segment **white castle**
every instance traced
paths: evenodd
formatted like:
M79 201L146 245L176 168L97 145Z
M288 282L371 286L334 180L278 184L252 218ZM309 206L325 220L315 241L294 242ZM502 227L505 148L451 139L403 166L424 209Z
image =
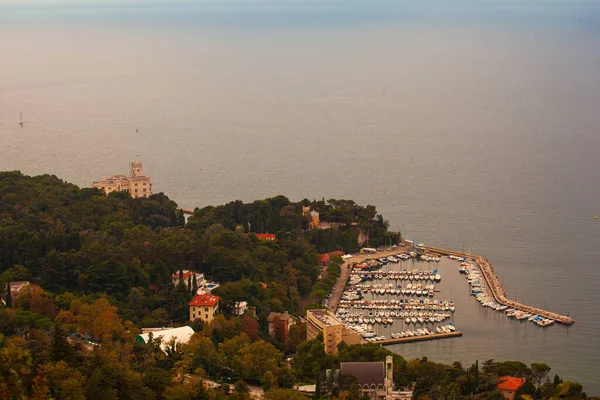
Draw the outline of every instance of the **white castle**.
M92 183L91 187L98 188L104 190L106 194L116 191L126 191L134 198L149 197L152 193L152 185L150 182L150 177L144 175L143 170L143 163L140 161L132 161L130 164L130 176L120 175L113 175L108 177L104 177L102 180Z

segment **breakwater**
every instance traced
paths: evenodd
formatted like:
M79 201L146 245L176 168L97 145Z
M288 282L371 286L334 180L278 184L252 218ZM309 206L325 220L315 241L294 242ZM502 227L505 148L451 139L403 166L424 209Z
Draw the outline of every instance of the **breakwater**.
M568 316L561 315L553 312L530 306L511 300L506 297L506 293L491 264L488 260L481 256L458 252L446 249L428 246L424 246L424 250L431 253L442 255L452 255L458 257L462 257L473 262L479 267L496 302L505 305L514 309L538 315L545 318L551 319L558 323L565 325L571 325L575 323L574 319Z

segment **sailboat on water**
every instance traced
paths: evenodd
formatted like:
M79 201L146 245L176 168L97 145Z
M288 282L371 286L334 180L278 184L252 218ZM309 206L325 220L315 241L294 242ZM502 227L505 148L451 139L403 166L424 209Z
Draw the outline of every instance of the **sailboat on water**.
M23 113L21 111L20 114L20 118L18 122L18 124L22 126L24 123L23 117Z

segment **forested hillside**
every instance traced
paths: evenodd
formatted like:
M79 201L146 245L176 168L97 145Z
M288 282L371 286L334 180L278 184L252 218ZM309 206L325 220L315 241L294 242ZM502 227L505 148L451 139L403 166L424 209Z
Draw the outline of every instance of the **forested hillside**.
M106 195L97 189L79 188L54 176L27 177L17 172L0 172L0 294L6 304L0 302L0 399L250 399L248 384L262 387L268 400L305 398L289 389L294 383L317 383L320 394L327 398L359 399L356 381L346 376L336 383L325 379L325 368L338 368L341 361L382 361L391 352L376 345L340 346L338 356L325 355L322 340L306 341L306 326L301 323L291 327L286 341L269 336L267 318L272 311L303 315L306 303L322 301L340 273L341 258L332 256L326 276L320 279L321 270L317 262L319 253L333 250L356 251L359 234L367 234L373 246L397 242L399 235L387 231L388 225L372 206L362 207L349 200L307 201L294 203L282 196L246 204L239 201L198 209L186 224L174 201L159 193L147 199L133 199L123 192ZM540 363L529 368L520 362L485 362L481 371L476 363L468 368L433 363L425 359L408 361L394 354L394 380L398 386L415 387L415 399L427 400L475 398L500 400L502 395L493 388L500 374L515 374L530 379L522 391L536 399L549 398L546 394L559 391L564 398L586 398L579 384L563 382L556 376L553 382L543 383L550 368ZM194 286L177 278L182 268L197 271L222 285L212 291L220 297L220 314L208 324L189 320L188 306ZM163 352L160 341L152 338L145 345L134 340L142 327L180 326L189 325L196 331L187 344L167 343ZM325 226L311 226L302 206L318 211ZM232 315L234 303L245 300L255 311L239 316ZM13 295L7 290L10 284L25 281L31 283ZM275 233L276 240L261 240L255 233ZM221 385L208 390L204 382L220 381Z

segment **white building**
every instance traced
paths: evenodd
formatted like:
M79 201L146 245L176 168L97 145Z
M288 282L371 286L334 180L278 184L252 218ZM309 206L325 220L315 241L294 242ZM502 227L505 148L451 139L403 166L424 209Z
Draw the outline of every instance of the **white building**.
M245 301L241 301L243 302L235 302L233 312L234 315L239 316L243 315L247 310L248 308L247 302Z
M183 284L188 288L188 278L191 284L193 284L194 274L196 277L196 283L199 288L205 286L207 282L204 277L204 274L187 270L182 270L182 276ZM173 285L177 285L179 282L180 276L179 271L171 276L172 281Z
M194 331L191 327L187 326L177 328L159 328L156 330L153 329L146 333L141 334L136 336L136 342L147 344L151 333L154 339L161 337L160 338L162 339L161 344L161 348L165 353L172 340L174 340L175 344L180 343L188 343L191 337L194 333Z

